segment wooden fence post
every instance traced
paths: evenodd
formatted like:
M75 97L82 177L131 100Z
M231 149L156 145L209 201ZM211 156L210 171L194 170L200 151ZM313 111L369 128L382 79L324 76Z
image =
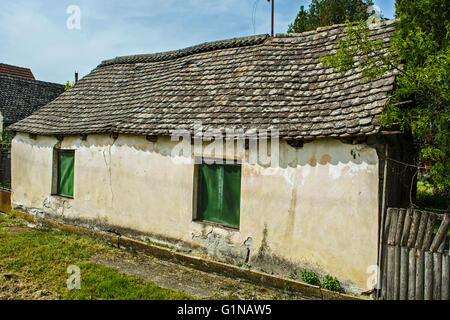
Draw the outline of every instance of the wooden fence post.
M425 265L424 293L424 299L427 300L432 300L433 294L433 254L427 251L424 251Z
M395 276L394 278L395 270L395 247L394 249L398 217L398 209L389 208L388 213L390 212L391 217L390 222L389 234L387 244L387 253L388 257L387 272L388 276L387 277L387 300L393 300L395 296L395 290L397 286L395 284Z
M449 259L450 257L448 253L447 254L442 256L442 280L441 289L442 287L441 298L443 300L450 300L450 268L449 263L450 263Z
M423 300L424 296L424 252L420 249L416 249L416 275L415 296L415 300Z
M439 300L441 299L441 295L442 273L442 257L441 253L437 252L434 252L433 255L433 300Z
M401 250L400 245L403 229L403 225L406 213L406 209L399 209L397 222L396 233L394 241L395 248L394 249L395 260L394 265L394 295L393 299L398 301L400 293L400 285L401 263Z
M410 248L409 255L409 260L408 289L408 300L415 300L415 292L416 284L415 286L416 274L416 249L414 248Z

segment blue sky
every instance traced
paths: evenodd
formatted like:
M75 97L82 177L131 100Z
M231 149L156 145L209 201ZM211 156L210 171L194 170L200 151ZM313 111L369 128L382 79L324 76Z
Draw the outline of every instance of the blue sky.
M44 1L26 0L2 1L0 5L0 62L30 68L38 80L63 83L69 80L73 81L75 69L79 72L81 77L85 76L103 60L118 56L158 52L179 49L204 42L263 33L270 33L270 7L267 0L135 0L131 1L117 0L50 0ZM275 0L275 33L284 33L295 18L301 5L308 7L310 0ZM66 23L70 15L65 12L70 5L76 5L81 9L80 21L81 29L68 29ZM373 0L381 8L383 16L389 18L394 17L394 0Z

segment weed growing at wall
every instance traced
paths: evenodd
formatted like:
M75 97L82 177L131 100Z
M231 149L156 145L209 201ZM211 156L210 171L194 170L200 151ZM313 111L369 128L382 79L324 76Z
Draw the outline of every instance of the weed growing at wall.
M341 287L339 281L335 278L329 275L327 275L323 278L322 283L322 288L332 291L336 291L337 292L341 290Z
M315 273L307 270L301 270L300 274L303 281L309 284L314 285L320 285L319 279Z

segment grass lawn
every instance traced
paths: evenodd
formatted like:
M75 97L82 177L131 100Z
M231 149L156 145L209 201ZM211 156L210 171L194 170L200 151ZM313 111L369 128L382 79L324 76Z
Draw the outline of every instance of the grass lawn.
M0 274L13 274L18 276L23 282L54 293L56 299L134 299L157 300L194 299L194 297L174 290L161 288L155 284L138 278L121 273L113 269L93 263L89 259L93 254L117 250L99 241L86 237L64 232L52 231L33 230L21 227L19 221L12 217L0 214ZM66 282L71 275L66 272L69 265L77 265L81 271L81 289L68 290Z

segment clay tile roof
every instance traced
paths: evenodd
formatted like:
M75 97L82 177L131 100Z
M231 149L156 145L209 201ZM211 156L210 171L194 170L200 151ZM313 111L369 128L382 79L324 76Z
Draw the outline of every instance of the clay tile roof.
M283 138L307 139L321 137L340 137L375 134L380 131L376 118L383 110L388 94L393 88L395 77L393 73L373 81L363 81L361 73L357 69L341 74L325 68L318 60L322 54L328 54L337 48L337 40L343 36L344 25L335 25L300 34L282 34L273 38L263 35L206 43L181 50L155 54L120 57L104 61L73 87L29 117L12 126L10 130L45 135L66 135L100 133L120 133L150 135L169 135L176 129L186 129L192 132L196 123L202 122L203 130L232 128L245 130L277 128ZM390 37L394 31L394 21L390 20L373 30L373 37L381 39L388 45Z
M10 65L6 64L0 63L0 74L8 75L25 78L35 80L35 78L33 74L29 68L24 68Z

